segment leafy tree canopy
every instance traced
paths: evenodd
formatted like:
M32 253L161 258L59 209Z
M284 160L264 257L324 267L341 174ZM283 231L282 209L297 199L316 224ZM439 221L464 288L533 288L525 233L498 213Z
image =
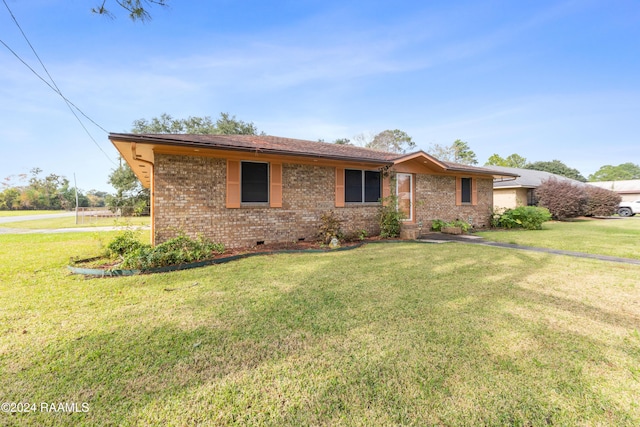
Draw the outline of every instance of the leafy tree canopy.
M406 153L407 151L416 147L415 143L407 133L398 129L393 130L385 130L372 137L374 138L364 144L365 147L381 151L399 153Z
M515 153L503 158L497 154L490 156L484 166L500 166L516 168L525 168L527 163L527 159Z
M211 117L189 117L185 119L175 119L171 115L164 113L159 117L155 117L150 120L144 119L134 120L131 133L142 134L245 134L253 135L257 134L257 127L252 123L248 123L238 119L228 113L220 113L220 117L214 122ZM107 198L107 205L114 209L122 209L124 214L142 214L148 210L149 202L149 190L144 188L129 166L125 163L112 171L109 177L109 182L116 190L116 194Z
M470 148L467 142L458 139L448 146L444 146L437 144L432 144L429 148L429 152L439 160L447 161L469 165L475 165L478 163L476 154Z
M159 117L155 117L150 120L144 119L138 119L133 122L133 126L132 133L169 134L243 134L254 135L258 134L257 128L252 122L248 123L238 119L228 113L220 113L220 117L214 122L210 116L200 117L189 117L185 119L176 119L168 114L164 113Z
M144 22L150 20L151 16L148 11L149 7L156 5L166 7L168 0L114 0L116 5L128 11L129 17L132 21L140 21ZM100 4L92 8L90 12L108 17L113 18L116 16L111 11L111 5L108 6L109 0L103 0Z
M571 168L562 162L558 160L553 160L551 161L541 161L530 163L525 166L525 169L544 171L555 174L563 176L583 182L588 181L581 174L577 169Z
M138 215L147 213L149 206L150 194L149 189L143 187L141 183L127 163L125 162L111 172L108 182L116 189L115 195L109 195L106 199L106 204L114 211L120 209L123 215L139 214Z
M625 180L640 179L640 166L629 161L628 163L624 163L617 166L607 165L602 166L600 169L593 174L589 175L588 180L591 181L610 181Z
M340 138L333 141L334 144L343 145L353 145L350 140L351 139L345 138Z

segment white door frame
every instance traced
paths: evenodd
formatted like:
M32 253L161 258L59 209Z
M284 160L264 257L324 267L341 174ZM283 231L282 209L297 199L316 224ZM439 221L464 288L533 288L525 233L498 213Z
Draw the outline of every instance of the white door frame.
M396 196L399 196L398 185L399 182L398 177L401 175L409 177L409 203L410 201L409 209L409 213L408 217L402 220L408 222L413 220L413 207L414 203L413 198L413 175L409 173L396 173ZM399 198L398 201L399 204Z

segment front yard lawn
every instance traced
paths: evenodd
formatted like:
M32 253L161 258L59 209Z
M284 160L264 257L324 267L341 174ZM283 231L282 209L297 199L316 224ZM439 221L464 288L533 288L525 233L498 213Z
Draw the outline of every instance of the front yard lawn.
M640 217L632 217L630 218L600 219L582 219L566 222L560 222L556 221L544 223L542 230L483 231L476 234L490 241L517 244L527 246L541 247L629 258L640 259Z
M64 268L70 256L89 256L97 253L97 242L89 232L48 235L0 235L0 400L4 402L88 402L88 412L0 414L0 425L416 425L640 425L640 267L560 256L462 244L371 244L359 249L338 253L277 255L251 258L221 265L166 274L90 280L68 275Z

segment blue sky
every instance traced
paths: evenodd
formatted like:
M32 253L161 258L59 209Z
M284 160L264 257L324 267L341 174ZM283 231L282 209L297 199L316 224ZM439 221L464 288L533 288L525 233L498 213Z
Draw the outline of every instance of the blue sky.
M114 20L90 14L96 0L5 0L64 95L109 132L129 132L134 120L168 113L175 117L208 116L214 118L226 111L271 135L325 141L399 128L411 135L420 149L427 150L431 144L448 145L458 138L467 142L483 165L490 155L519 153L530 161L560 160L587 176L604 164L640 163L640 3L636 0L596 1L351 1L345 0L245 1L239 0L169 1L170 8L151 8L153 18L149 23L132 22L113 4ZM10 51L0 44L0 178L29 172L34 167L72 179L75 172L79 188L111 191L107 177L117 161L117 153L102 130L80 116L98 145L89 138L61 98L24 66ZM0 39L42 75L46 76L4 6L0 2Z

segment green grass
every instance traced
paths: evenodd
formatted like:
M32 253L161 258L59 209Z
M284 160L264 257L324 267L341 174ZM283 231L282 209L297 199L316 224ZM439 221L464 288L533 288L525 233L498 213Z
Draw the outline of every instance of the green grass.
M58 210L52 210L54 211L46 210L8 210L10 211L4 210L0 210L0 217L7 217L32 215L53 214L63 213L66 211Z
M490 241L518 244L528 246L541 247L629 258L640 259L640 216L620 219L587 219L568 222L548 222L543 224L543 229L530 231L526 230L492 231L480 232L476 234Z
M35 229L53 229L68 228L91 227L114 226L146 226L150 224L150 217L130 217L115 219L117 218L109 218L87 219L83 222L76 223L75 216L70 217L30 220L1 224L0 226L6 228Z
M337 253L263 256L211 267L166 274L109 279L88 279L68 275L65 269L69 256L89 256L100 251L96 235L106 241L113 233L72 233L51 235L0 235L0 401L89 402L88 414L0 414L0 424L19 425L493 425L639 425L640 416L640 267L636 266L464 244L372 244L356 250Z

